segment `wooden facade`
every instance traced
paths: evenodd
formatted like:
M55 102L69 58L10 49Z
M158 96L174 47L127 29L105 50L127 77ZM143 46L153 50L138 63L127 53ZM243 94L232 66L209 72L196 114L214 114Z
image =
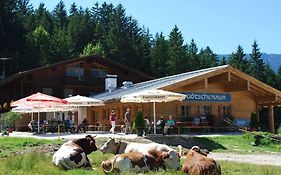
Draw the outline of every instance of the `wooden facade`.
M81 95L88 96L105 91L105 79L108 74L113 75L117 75L117 86L121 86L123 81L131 81L136 83L152 79L152 77L128 67L115 62L108 59L96 56L89 56L87 57L78 58L65 61L48 66L42 67L27 71L17 73L0 82L0 105L9 104L12 100L14 101L37 92L40 92L62 98L68 97L70 95Z
M187 101L178 101L166 103L156 103L156 114L158 119L163 115L166 119L170 115L174 116L177 121L191 121L195 118L199 118L204 114L206 114L211 125L215 127L217 126L221 126L224 118L229 117L234 117L239 122L249 122L252 113L259 115L259 111L261 107L268 106L269 110L267 117L270 132L274 132L274 114L272 110L273 107L281 104L281 92L234 68L230 66L225 66L221 68L202 74L168 85L158 88L165 90L181 93L221 94L225 94L231 98L231 100L222 102L214 101ZM142 111L144 115L148 117L150 121L153 121L153 103L122 103L118 100L114 101L109 100L106 104L106 106L100 107L88 108L88 118L91 124L95 125L97 123L105 125L109 125L108 117L111 109L115 109L117 114L118 119L117 124L123 124L123 119L126 108L131 108L132 118L134 118L137 111Z

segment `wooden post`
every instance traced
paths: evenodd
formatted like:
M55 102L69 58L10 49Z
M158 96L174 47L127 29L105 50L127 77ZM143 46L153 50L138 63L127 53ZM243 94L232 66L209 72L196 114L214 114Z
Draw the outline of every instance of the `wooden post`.
M260 109L259 111L259 105L260 104L256 103L256 114L258 122L260 122L259 113Z
M205 90L208 89L208 78L205 78L204 81L204 88Z
M273 107L274 106L270 105L267 107L269 108L268 111L268 116L269 130L272 134L273 133L275 132L274 125L274 112Z

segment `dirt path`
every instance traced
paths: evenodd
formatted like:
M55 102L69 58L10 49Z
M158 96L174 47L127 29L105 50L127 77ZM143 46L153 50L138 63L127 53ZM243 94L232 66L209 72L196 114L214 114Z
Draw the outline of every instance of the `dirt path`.
M237 162L254 164L265 165L281 166L281 154L273 153L269 153L265 154L261 153L257 154L250 154L244 155L246 154L227 153L211 153L207 156L213 158L216 160L220 160L233 161Z

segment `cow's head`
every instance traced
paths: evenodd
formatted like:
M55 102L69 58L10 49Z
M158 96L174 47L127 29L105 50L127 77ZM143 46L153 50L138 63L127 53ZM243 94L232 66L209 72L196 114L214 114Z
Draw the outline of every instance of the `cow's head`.
M184 154L185 156L188 152L193 151L194 151L202 155L207 157L208 153L209 153L208 150L203 151L202 148L201 150L199 146L194 146L188 151L184 152Z
M177 151L171 150L167 152L165 151L160 151L160 155L159 152L159 151L154 152L156 151L154 151L152 150L148 152L151 154L164 164L165 168L177 170L180 169L180 158L179 153L175 152Z
M115 154L118 150L118 149L120 146L120 142L116 142L114 138L110 138L107 142L102 145L99 150L104 154L107 153L111 153Z
M179 153L173 150L171 150L165 153L167 154L164 158L164 162L165 166L169 169L173 169L178 170L180 169L180 157Z
M89 135L88 135L84 138L73 140L73 142L81 147L86 154L88 154L92 153L92 152L97 150L97 148L95 144L95 140L93 136Z
M112 170L112 165L113 167L112 162L111 160L106 160L101 163L101 164L104 171L105 172L111 172Z

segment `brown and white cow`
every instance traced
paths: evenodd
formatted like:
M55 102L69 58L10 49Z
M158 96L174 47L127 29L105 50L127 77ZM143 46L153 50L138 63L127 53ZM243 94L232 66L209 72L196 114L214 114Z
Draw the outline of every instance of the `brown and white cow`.
M165 170L166 169L165 164L165 160L169 157L168 153L164 151L150 150L149 150L147 155L144 154L139 152L131 152L119 154L116 155L112 158L108 160L102 162L102 167L105 173L110 173L114 171L115 173L119 172L128 171L140 172L155 171L161 168Z
M133 152L139 152L144 154L145 155L149 155L149 150L164 151L165 153L166 151L169 156L165 161L164 163L166 168L171 169L178 170L180 167L180 156L178 152L174 149L169 147L169 146L163 144L153 143L146 143L148 144L142 143L135 143L133 142L129 143L120 141L116 141L114 138L110 138L99 150L103 153L111 153L116 155L117 154Z
M212 158L207 157L207 154L202 152L198 146L194 146L188 151L183 154L186 156L182 169L185 173L192 175L221 175L221 169L219 164Z
M89 154L97 150L95 143L94 137L90 136L92 135L88 135L84 138L72 140L71 140L63 144L57 152L53 155L53 159L52 162L57 166L61 167L65 169L71 169L83 167L87 168L91 168L91 165L87 156Z

